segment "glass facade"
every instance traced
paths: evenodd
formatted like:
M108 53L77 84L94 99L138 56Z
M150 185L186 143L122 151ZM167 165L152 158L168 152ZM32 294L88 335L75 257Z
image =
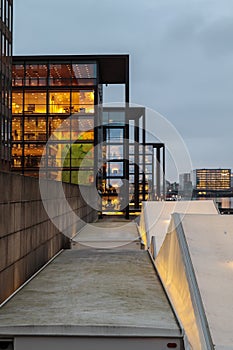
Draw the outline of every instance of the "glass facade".
M194 173L195 173L195 177L196 187L197 190L211 190L215 191L222 190L229 190L231 187L231 170L229 169L196 169Z
M26 175L39 176L39 169L41 165L41 174L49 178L80 184L88 185L94 182L94 158L93 154L94 140L94 120L95 106L98 102L97 91L97 62L54 62L48 61L34 62L24 61L13 63L12 76L12 151L12 170L21 172ZM44 151L47 156L41 159ZM45 148L48 140L50 140L49 145Z
M154 189L154 153L153 146L146 145L145 128L145 108L105 107L97 108L96 105L103 103L103 93L102 84L125 84L125 102L129 103L128 57L113 57L92 56L85 60L80 56L51 56L35 57L14 57L12 72L12 126L11 130L12 146L12 170L31 176L41 175L48 178L84 185L96 184L102 203L102 212L125 213L127 218L130 212L134 213L139 211L143 200L147 200ZM99 150L95 145L101 145Z
M11 74L12 52L12 28L13 6L13 0L0 0L0 51L1 55L0 62L0 83L1 87L0 108L0 169L6 170L10 170L10 161L11 153L10 149L11 145Z

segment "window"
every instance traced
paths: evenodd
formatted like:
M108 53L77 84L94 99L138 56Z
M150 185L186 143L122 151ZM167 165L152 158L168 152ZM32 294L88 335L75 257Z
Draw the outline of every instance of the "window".
M13 92L12 95L12 114L21 114L23 110L23 94L19 92Z
M24 111L26 114L41 113L46 113L46 92L40 91L41 92L31 91L25 92L25 96Z
M70 92L68 91L54 91L49 93L49 113L52 114L57 114L64 113L69 114L71 113L70 102Z
M94 91L92 90L88 91L82 90L78 91L76 91L72 92L72 105L71 109L72 113L86 114L90 114L94 113Z
M46 132L46 119L45 117L27 116L26 116L24 120L24 140L45 141L46 141L47 137Z
M22 165L22 145L18 143L17 145L17 143L13 143L12 146L12 166L15 167L21 167Z
M71 82L71 69L70 64L66 63L68 64L50 64L49 80L49 84L52 86L70 86Z
M122 144L123 140L123 129L121 128L122 129L116 128L110 128L106 130L106 141L109 143L116 143L121 142Z
M112 177L118 176L122 177L123 175L123 162L108 162L107 165L107 176L114 176Z
M14 117L16 116L12 117L12 140L15 141L21 141L22 139L22 118L20 117Z
M80 85L95 85L96 83L96 64L94 63L73 63L71 66L72 84L73 86Z
M71 128L71 139L75 141L80 140L94 140L94 119L92 118L84 118L80 119L80 117L78 118L72 118L71 123L72 123Z
M28 168L32 168L39 167L40 165L41 156L42 156L44 150L44 146L43 145L33 144L25 144L24 149L24 167Z
M47 81L48 69L46 64L30 64L26 65L26 72L25 85L28 86L45 86L47 85Z
M72 167L87 168L91 167L91 169L94 165L94 156L93 151L94 153L93 144L73 144L71 147L71 165Z
M49 119L48 126L49 136L51 139L52 140L70 140L70 119L62 118L58 116L59 117L50 117Z

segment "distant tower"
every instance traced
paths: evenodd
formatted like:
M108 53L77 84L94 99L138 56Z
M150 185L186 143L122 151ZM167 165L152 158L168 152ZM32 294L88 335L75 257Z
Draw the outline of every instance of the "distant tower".
M1 88L0 107L0 170L10 170L11 144L11 75L12 53L12 33L13 11L13 0L0 0L0 49L1 53L0 58L0 84Z

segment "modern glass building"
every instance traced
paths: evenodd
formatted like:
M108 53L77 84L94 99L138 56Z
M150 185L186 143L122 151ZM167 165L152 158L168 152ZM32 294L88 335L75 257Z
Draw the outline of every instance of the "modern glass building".
M163 144L146 144L145 125L145 108L132 108L128 107L129 99L129 55L99 55L79 56L21 56L13 57L12 90L12 170L30 176L38 176L40 168L40 176L82 185L96 184L98 190L102 200L101 211L115 213L125 213L127 217L131 212L140 210L141 201L154 196L154 150L157 149L156 158L160 161L160 150L165 148ZM124 94L121 107L103 107L103 84L120 84L124 86ZM41 158L44 151L47 157ZM158 178L161 173L157 172Z
M10 161L11 153L10 149L11 123L11 75L12 53L12 32L13 10L13 0L0 0L0 66L0 79L1 91L0 114L0 170L10 170Z
M193 177L194 189L198 190L199 191L223 191L230 190L231 186L231 169L197 169L193 171Z

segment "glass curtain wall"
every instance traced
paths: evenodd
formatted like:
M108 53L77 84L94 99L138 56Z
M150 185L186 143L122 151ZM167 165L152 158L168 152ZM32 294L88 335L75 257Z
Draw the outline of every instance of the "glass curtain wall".
M80 184L88 184L93 183L94 179L93 173L94 163L93 149L94 141L94 125L95 105L97 101L97 89L96 62L84 62L44 62L32 63L25 61L13 65L12 120L12 168L27 175L38 176L40 162L47 140L51 139L47 152L46 164L42 163L43 169L42 175L55 179Z

